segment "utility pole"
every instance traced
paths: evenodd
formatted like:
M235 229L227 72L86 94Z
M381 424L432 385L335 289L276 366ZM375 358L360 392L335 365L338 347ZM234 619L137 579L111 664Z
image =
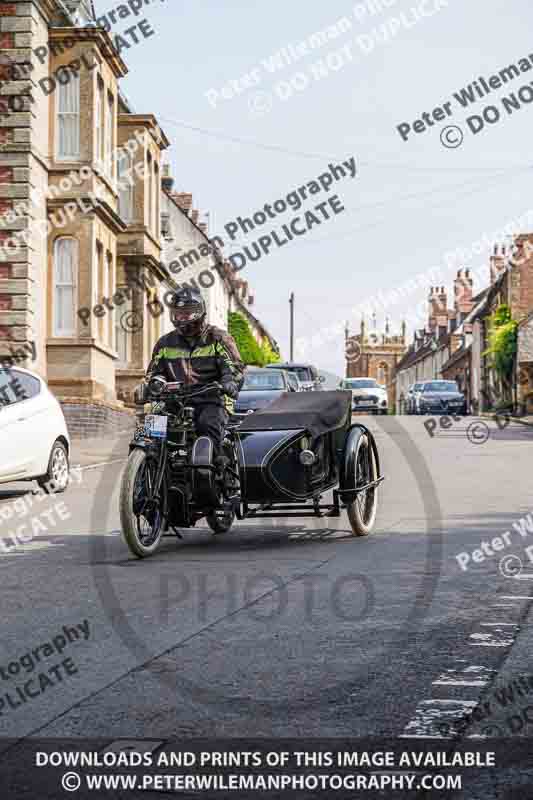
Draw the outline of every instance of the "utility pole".
M290 362L292 363L294 359L294 292L291 292L289 301L290 309Z

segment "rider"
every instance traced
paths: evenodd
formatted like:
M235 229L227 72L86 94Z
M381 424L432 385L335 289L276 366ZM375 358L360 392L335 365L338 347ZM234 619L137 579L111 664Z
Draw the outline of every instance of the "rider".
M219 456L229 412L233 410L234 401L243 383L244 367L236 343L230 334L206 322L207 311L205 302L200 291L193 287L184 287L176 292L170 304L170 317L175 329L159 339L154 348L151 361L147 371L147 380L161 374L167 381L179 381L191 387L199 387L217 381L221 383L224 395L206 393L190 399L190 403L195 409L195 426L199 435L209 436L213 443L215 451Z

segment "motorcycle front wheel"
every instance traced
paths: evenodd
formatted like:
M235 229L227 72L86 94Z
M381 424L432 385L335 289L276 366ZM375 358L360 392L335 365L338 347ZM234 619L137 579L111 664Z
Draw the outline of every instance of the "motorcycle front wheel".
M165 510L165 486L163 480L161 488L161 497L157 500L151 500L150 495L155 484L157 472L157 460L148 457L143 449L135 449L130 454L122 478L119 503L122 533L128 547L134 556L142 558L152 555L158 549L164 530Z

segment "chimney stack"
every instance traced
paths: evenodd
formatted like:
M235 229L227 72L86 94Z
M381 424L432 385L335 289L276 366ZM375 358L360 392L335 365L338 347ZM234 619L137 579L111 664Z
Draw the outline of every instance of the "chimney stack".
M505 246L498 247L498 245L495 245L493 254L490 259L490 283L493 284L504 270L506 265L506 260L507 256Z
M460 268L454 281L454 308L456 312L469 313L473 306L473 281L470 275L470 269L463 272Z

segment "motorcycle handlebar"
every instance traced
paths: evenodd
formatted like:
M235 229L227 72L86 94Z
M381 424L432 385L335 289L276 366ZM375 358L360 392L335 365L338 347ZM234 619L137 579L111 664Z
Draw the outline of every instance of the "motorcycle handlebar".
M219 382L213 382L200 387L192 387L187 391L182 382L168 382L163 378L158 376L149 381L145 384L148 397L152 399L161 399L166 396L173 394L183 397L191 397L208 392L213 391L222 392L223 388ZM154 387L149 387L154 379L159 384L158 391L154 391Z

